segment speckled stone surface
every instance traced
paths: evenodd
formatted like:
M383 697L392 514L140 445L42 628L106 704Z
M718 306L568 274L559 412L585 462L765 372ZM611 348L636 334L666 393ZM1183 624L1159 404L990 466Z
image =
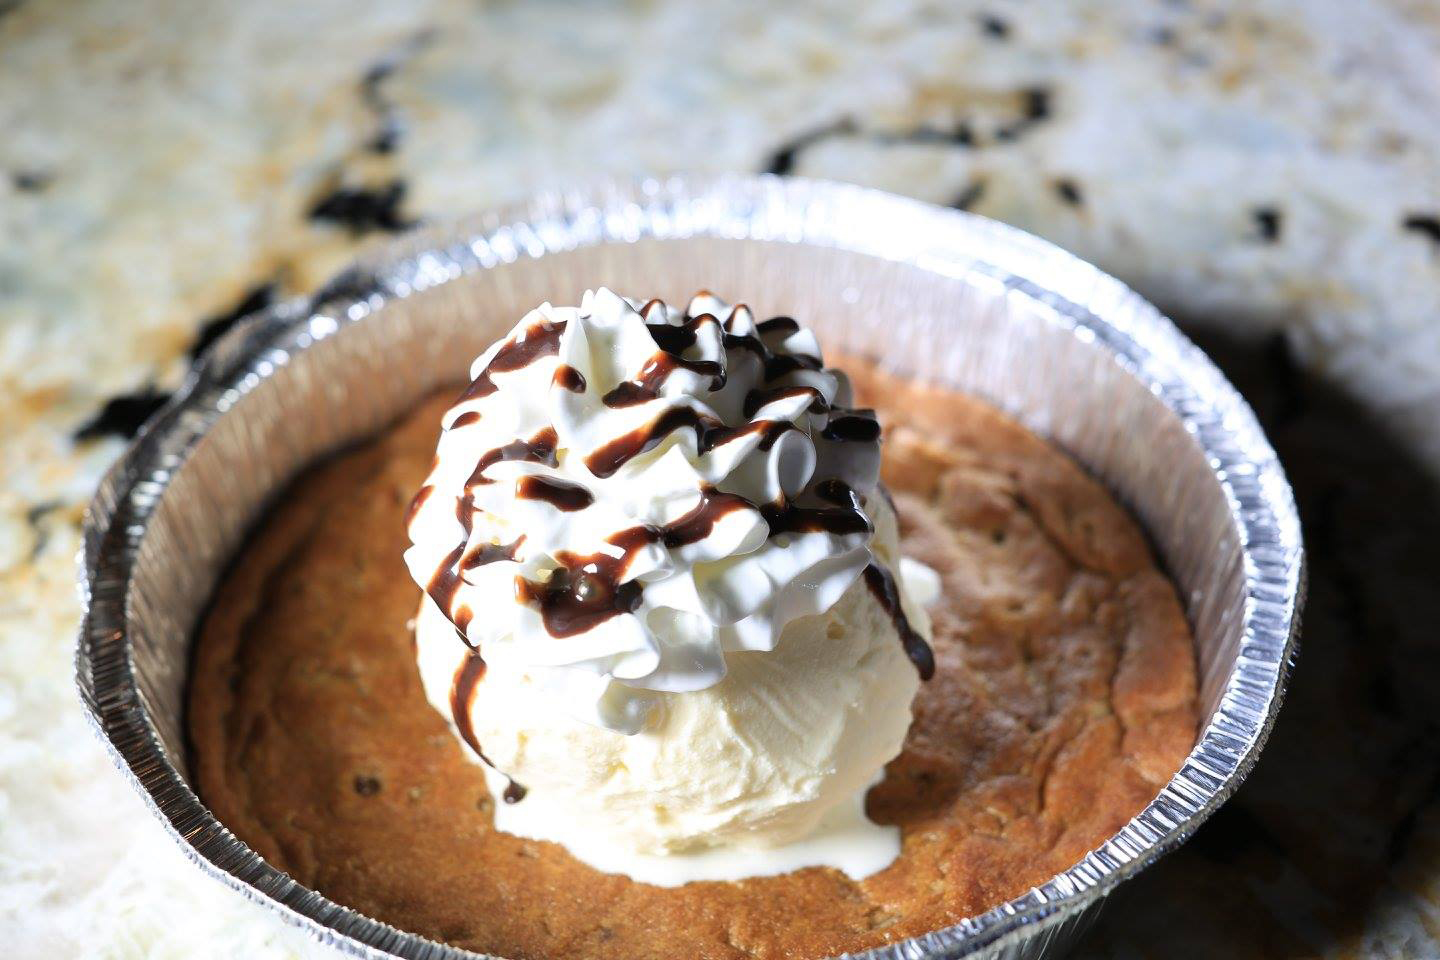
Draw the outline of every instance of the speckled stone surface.
M82 720L70 679L78 516L98 478L146 413L180 380L194 350L251 308L316 285L364 245L418 222L474 210L587 175L726 170L787 172L856 181L991 215L1054 239L1128 281L1176 316L1255 403L1296 485L1313 564L1302 661L1274 739L1250 783L1184 848L1121 892L1079 953L1089 958L1440 957L1440 646L1440 562L1440 136L1440 9L1424 1L894 3L473 2L131 3L0 1L0 660L0 923L13 956L292 956L314 952L299 935L192 872L109 764Z

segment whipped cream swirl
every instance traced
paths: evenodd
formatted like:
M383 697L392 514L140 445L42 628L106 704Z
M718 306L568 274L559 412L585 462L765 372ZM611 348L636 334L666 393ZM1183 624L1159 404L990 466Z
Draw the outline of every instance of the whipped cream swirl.
M845 375L824 368L814 335L783 316L757 323L750 310L701 292L682 311L655 300L642 304L602 289L586 293L579 308L540 306L475 361L471 384L445 416L434 467L412 506L406 564L467 644L490 662L519 666L578 719L625 734L640 730L656 694L707 689L725 677L727 652L773 650L787 623L831 608L871 563L872 526L864 505L877 489L880 431L872 411L853 409Z

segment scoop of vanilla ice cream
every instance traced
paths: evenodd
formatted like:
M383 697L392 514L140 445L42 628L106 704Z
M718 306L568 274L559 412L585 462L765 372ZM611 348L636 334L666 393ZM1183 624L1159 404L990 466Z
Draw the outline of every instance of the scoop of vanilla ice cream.
M536 681L524 664L490 663L470 702L469 722L490 761L528 789L523 803L497 804L496 825L507 832L560 842L597 868L662 883L677 870L646 871L647 855L692 855L716 848L740 849L751 854L739 876L766 872L763 854L815 835L834 811L859 811L864 792L901 749L919 677L900 641L891 615L862 577L828 611L789 622L773 652L741 651L727 655L727 674L719 683L699 691L655 694L645 727L630 736L578 720L555 699L552 685ZM418 656L427 695L438 710L449 711L452 682L463 654L448 618L426 597L417 621ZM857 862L883 867L898 852L898 832L856 818L847 823L851 833L839 854L781 859L786 869L819 861L847 869ZM877 529L871 549L893 568L899 559L894 513L878 496L868 505ZM677 874L682 879L732 876L728 862L710 871L701 857ZM929 621L901 588L910 625L928 637Z

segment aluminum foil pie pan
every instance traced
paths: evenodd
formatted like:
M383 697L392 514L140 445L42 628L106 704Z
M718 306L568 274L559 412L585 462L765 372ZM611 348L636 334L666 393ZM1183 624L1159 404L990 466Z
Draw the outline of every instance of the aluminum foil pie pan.
M278 871L228 831L197 798L187 772L183 712L191 633L219 577L250 526L289 479L318 457L376 431L437 385L462 380L470 359L539 301L575 302L588 286L682 300L698 288L806 319L829 350L873 357L899 373L977 393L1060 445L1098 476L1139 518L1178 589L1197 640L1201 738L1179 771L1142 812L1084 859L1039 887L958 925L863 954L869 958L1036 958L1056 955L1080 933L1109 892L1184 839L1232 793L1253 765L1276 715L1294 650L1304 581L1301 535L1291 489L1252 412L1210 361L1152 306L1114 279L1044 241L983 218L845 185L780 178L723 177L606 184L540 196L531 202L407 237L356 264L315 295L255 315L221 339L105 478L86 516L82 562L84 617L76 656L81 697L114 758L196 866L347 954L363 957L456 958L476 955L403 932L341 906Z

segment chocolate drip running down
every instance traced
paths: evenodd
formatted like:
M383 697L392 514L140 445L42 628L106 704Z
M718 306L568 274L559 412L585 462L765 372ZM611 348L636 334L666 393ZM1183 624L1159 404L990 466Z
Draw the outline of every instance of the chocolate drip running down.
M467 606L451 612L455 594L461 582L462 571L500 560L514 560L524 535L509 545L485 544L465 554L463 545L449 555L431 580L426 591L439 608L452 618L457 636L470 650L454 678L450 694L450 703L453 720L462 739L485 764L505 776L508 782L502 798L508 803L516 803L525 796L527 789L496 768L483 751L474 732L470 713L477 686L485 673L486 665L475 646L470 642L465 632L474 614Z
M519 548L526 538L522 535L510 544L482 544L467 552L463 543L447 556L426 587L426 592L440 609L451 618L457 629L457 634L468 647L475 649L466 636L465 629L474 613L466 609L464 618L458 611L452 612L455 596L462 582L463 572L494 562L516 560Z
M528 791L511 777L498 770L485 754L474 731L471 716L471 710L479 683L483 678L486 671L486 663L477 651L472 650L466 657L455 674L450 693L450 704L453 720L462 739L479 758L485 764L506 778L508 784L502 794L503 801L510 804L516 803L523 799Z
M432 600L448 617L452 616L453 601L461 583L461 575L460 562L465 550L463 542L447 555L426 586L426 592ZM473 648L463 631L457 627L457 634L466 645Z
M865 568L863 575L868 587L890 616L908 657L916 667L921 679L928 681L934 676L935 662L933 652L927 641L913 628L903 610L896 581L892 573L880 564L873 562Z

